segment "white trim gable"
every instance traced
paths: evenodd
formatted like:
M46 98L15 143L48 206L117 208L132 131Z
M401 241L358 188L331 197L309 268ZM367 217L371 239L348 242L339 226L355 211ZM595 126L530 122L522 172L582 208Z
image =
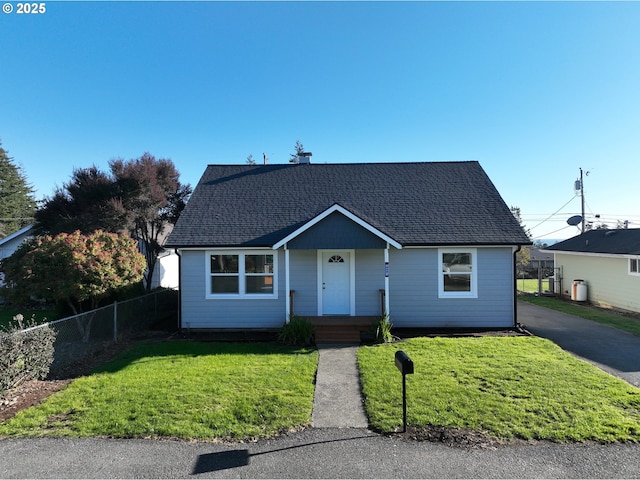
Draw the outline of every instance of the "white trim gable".
M335 204L318 215L286 237L274 244L272 248L276 250L295 238L333 213L336 212L340 213L348 218L355 223L364 228L389 244L398 249L402 249L402 245L396 241L357 216L347 210L338 204Z

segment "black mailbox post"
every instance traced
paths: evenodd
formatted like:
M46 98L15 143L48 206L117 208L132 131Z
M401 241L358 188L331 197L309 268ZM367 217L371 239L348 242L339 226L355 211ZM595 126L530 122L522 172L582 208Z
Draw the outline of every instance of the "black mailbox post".
M407 423L406 406L406 374L414 374L414 366L413 362L407 354L403 350L398 350L395 355L395 364L398 369L402 375L403 403L403 432L406 432Z

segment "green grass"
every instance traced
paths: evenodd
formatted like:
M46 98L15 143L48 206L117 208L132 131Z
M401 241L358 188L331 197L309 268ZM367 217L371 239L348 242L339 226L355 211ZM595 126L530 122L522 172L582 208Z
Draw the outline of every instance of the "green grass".
M29 320L33 317L36 323L39 324L52 321L58 318L56 311L44 310L22 309L0 307L0 328L2 328L17 323L12 320L15 315L22 314L25 321Z
M384 432L392 432L402 425L401 390L401 376L394 364L395 350L402 349L413 359L416 373L407 377L408 424L414 426L440 426L484 431L497 439L543 439L555 441L640 441L640 389L635 388L564 352L552 342L534 337L476 337L472 338L423 338L408 340L401 344L364 347L359 350L358 357L366 408L372 426Z
M530 293L535 293L539 291L539 283L537 278L533 279L516 279L516 288L518 291ZM543 279L542 284L542 290L545 291L549 289L549 283L548 279Z
M579 305L554 298L546 297L522 296L518 299L537 305L552 309L614 327L626 331L635 335L640 335L640 319L627 316L611 311L607 311L591 307L587 305Z
M158 344L140 344L89 376L78 379L39 406L23 411L0 426L0 436L49 436L170 437L186 439L245 439L272 435L310 423L314 397L314 378L317 366L317 351L264 343L214 343L169 342Z

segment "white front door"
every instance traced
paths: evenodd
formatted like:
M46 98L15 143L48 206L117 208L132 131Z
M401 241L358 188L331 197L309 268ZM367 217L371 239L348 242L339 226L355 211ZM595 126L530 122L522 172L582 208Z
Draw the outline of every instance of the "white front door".
M339 251L337 252L322 252L321 259L322 264L321 269L321 292L322 315L349 315L351 311L351 255L349 251Z

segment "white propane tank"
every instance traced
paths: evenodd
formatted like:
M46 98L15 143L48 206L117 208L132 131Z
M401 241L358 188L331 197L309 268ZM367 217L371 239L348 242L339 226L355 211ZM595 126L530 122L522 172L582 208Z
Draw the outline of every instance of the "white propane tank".
M587 286L584 280L580 279L575 279L573 282L571 292L571 300L581 302L587 301Z

